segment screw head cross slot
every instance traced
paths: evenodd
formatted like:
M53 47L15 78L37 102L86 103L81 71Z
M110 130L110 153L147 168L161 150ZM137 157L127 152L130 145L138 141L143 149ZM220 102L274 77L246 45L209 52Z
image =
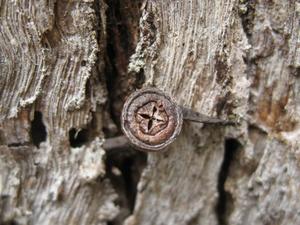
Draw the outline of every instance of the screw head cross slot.
M135 92L129 96L123 107L121 122L123 132L134 146L141 150L148 151L160 151L176 139L181 130L183 118L181 110L168 95L155 88L147 88Z
M168 122L168 116L165 110L162 102L160 101L154 102L154 101L146 104L138 109L136 117L137 121L139 124L141 131L145 134L154 135L163 130L167 126Z

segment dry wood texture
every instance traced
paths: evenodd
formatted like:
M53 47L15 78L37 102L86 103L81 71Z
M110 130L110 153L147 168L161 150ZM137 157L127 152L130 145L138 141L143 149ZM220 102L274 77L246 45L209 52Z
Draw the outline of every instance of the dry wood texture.
M0 224L36 224L191 225L300 224L300 62L300 2L296 0L192 0L188 1L162 0L39 0L0 0L0 217ZM109 153L104 151L103 143L106 138L121 135L120 118L122 105L127 97L135 88L154 86L173 96L177 103L205 114L226 119L240 120L240 126L222 126L185 123L181 134L165 153L158 154L144 154L131 149Z

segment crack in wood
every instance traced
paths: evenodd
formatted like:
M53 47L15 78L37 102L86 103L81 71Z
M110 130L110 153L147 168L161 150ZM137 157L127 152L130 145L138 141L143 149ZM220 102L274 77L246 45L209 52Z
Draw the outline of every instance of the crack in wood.
M226 191L225 184L227 179L229 175L231 164L233 162L235 154L240 147L241 145L238 140L231 138L226 140L225 139L225 144L224 157L219 174L218 181L218 187L219 198L216 206L216 210L218 222L219 225L228 225L228 218L231 212L231 210L233 206L233 201L232 197L230 193Z
M123 103L127 94L137 86L144 82L143 72L132 75L128 75L127 70L130 56L134 53L137 42L139 22L141 14L140 7L142 0L134 1L128 0L124 1L118 0L106 0L107 7L106 14L107 31L106 48L107 57L105 59L105 71L106 83L108 94L108 110L114 126L117 126L118 130L114 135L121 135L120 122L120 117ZM113 225L123 224L124 219L132 213L135 206L135 200L137 192L137 186L142 172L146 164L146 154L144 153L133 151L130 146L125 144L121 152L114 147L117 143L115 138L109 138L113 141L106 141L103 146L106 149L113 149L113 151L108 151L106 161L106 172L107 176L111 181L118 195L118 204L121 209L119 216L108 223ZM108 130L103 130L106 137L111 137L111 132Z

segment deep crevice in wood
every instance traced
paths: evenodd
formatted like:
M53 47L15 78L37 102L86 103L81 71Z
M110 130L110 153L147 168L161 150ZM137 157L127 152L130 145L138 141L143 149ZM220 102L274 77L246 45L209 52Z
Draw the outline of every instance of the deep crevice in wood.
M107 41L106 49L107 55L105 61L105 70L106 84L108 92L109 113L111 118L118 128L118 135L122 134L120 126L120 119L122 107L126 96L133 90L144 83L144 75L142 70L137 74L131 75L127 73L130 56L134 53L136 47L139 30L139 22L141 14L140 8L142 1L120 0L107 0L106 3L108 7L106 12L107 20ZM108 223L114 225L123 224L124 219L132 213L135 206L137 187L141 174L146 164L146 153L135 151L128 145L124 145L121 150L115 147L116 143L106 141L103 147L112 150L107 152L106 167L108 177L111 181L118 195L118 200L117 204L121 207L121 213L113 220ZM106 137L110 136L108 131L103 130ZM109 138L112 140L115 138ZM112 146L107 146L109 144Z
M136 87L141 85L144 81L143 71L141 70L139 74L135 74L133 76L127 73L130 56L134 53L136 47L139 30L139 22L141 14L141 10L140 9L142 1L141 0L135 1L128 0L124 1L116 0L107 0L106 3L108 6L107 13L107 47L106 49L107 53L105 73L106 73L106 82L108 91L109 105L109 110L113 120L120 128L120 118L122 107L126 96L130 94Z
M229 174L231 164L234 160L234 156L241 145L239 141L235 139L231 138L226 140L225 141L225 147L223 163L222 164L218 179L218 189L219 197L216 208L217 217L219 225L228 225L228 223L227 219L229 214L230 214L233 204L233 200L231 194L225 190L225 183L227 178Z
M137 191L137 186L141 176L141 174L146 165L147 157L145 153L133 150L129 148L128 150L128 154L124 154L124 151L118 154L107 154L106 164L107 176L111 181L115 189L118 194L118 200L117 204L123 209L121 214L114 220L109 222L112 224L122 224L122 221L128 216L133 213L134 208L136 199Z

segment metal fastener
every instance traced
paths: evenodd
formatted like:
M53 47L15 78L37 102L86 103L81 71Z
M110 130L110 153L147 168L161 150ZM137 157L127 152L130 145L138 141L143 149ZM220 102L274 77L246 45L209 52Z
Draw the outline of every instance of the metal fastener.
M123 107L121 121L122 130L133 146L138 149L144 151L156 152L160 151L174 141L179 134L182 128L183 119L184 119L196 122L207 123L214 123L226 125L235 123L231 121L222 120L217 118L212 118L176 104L172 99L172 98L156 88L144 88L131 94L126 101Z

